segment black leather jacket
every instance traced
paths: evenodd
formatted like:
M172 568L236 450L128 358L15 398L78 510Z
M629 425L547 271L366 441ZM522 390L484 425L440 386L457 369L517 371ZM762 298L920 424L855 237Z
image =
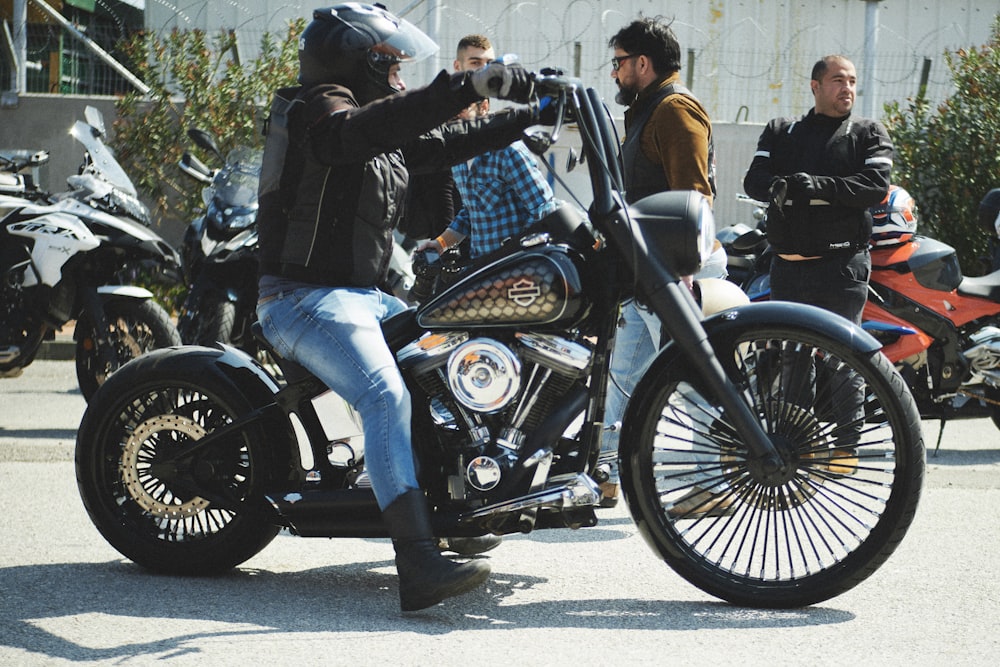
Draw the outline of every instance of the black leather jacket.
M778 118L770 121L759 138L756 152L744 180L745 192L752 197L765 202L770 201L770 186L775 178L803 172L816 176L821 191L814 198L805 200L789 198L780 209L772 203L768 211L768 240L777 252L816 255L866 247L871 233L871 218L866 209L882 201L889 185L893 154L893 146L884 127L877 121L850 116L835 118L810 112L800 119Z
M410 90L359 107L350 90L335 84L324 84L308 89L285 89L278 94L303 100L289 115L286 155L276 155L265 146L260 202L257 221L260 238L260 274L331 286L375 287L384 279L392 249L392 231L402 218L409 172L433 172L516 140L532 120L532 111L524 106L480 120L447 122L478 97L467 80L467 73L450 75L442 71L428 87ZM280 187L265 192L264 173L280 173Z

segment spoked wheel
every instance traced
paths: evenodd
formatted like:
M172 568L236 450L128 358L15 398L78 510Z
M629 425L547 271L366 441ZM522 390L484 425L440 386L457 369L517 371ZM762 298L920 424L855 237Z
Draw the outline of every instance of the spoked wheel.
M990 413L991 420L995 427L1000 428L1000 388L989 386L985 390L985 397Z
M108 331L104 333L112 349L111 357L105 357L97 342L98 337L91 319L85 316L77 322L75 359L78 382L84 398L88 401L111 374L129 361L151 350L181 344L181 338L168 313L158 304L150 300L124 299L112 299L103 304L108 324Z
M144 358L116 373L90 403L79 430L76 455L78 485L86 508L95 525L112 546L138 564L157 571L187 574L205 574L229 569L253 556L271 541L279 530L257 515L268 483L278 473L267 443L271 441L259 426L233 428L234 421L251 410L243 396L231 385L208 372L169 371L170 360ZM207 445L199 446L200 441L212 436Z
M793 329L772 328L745 332L715 349L732 380L737 384L787 465L780 479L767 479L751 459L740 435L685 362L679 359L663 368L654 387L639 398L641 422L627 426L621 444L623 486L633 515L656 550L673 569L702 590L733 603L752 607L789 608L821 602L852 588L873 573L893 552L913 520L922 485L925 454L917 409L904 382L881 353L859 353L825 336Z

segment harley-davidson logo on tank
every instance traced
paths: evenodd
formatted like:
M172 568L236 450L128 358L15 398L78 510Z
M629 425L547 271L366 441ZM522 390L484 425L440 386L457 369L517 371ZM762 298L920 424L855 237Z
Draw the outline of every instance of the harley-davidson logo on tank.
M580 318L585 314L578 271L564 249L556 246L548 246L515 253L477 270L425 304L419 311L416 319L422 327L470 327L508 325L548 324Z

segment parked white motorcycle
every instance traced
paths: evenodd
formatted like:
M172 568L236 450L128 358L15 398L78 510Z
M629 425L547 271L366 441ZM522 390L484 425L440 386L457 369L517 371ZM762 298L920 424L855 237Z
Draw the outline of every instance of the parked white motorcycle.
M173 282L180 279L179 255L170 245L148 227L148 210L138 199L135 187L100 138L106 134L102 116L94 107L87 107L85 121L77 121L69 133L87 149L80 173L68 178L69 191L52 195L41 190L25 172L48 159L44 151L24 158L7 157L0 167L0 275L0 378L18 377L35 358L42 344L68 323L75 320L76 370L81 392L88 401L109 375L127 362L151 349L180 344L180 337L166 310L154 301L150 290L129 284L138 270Z

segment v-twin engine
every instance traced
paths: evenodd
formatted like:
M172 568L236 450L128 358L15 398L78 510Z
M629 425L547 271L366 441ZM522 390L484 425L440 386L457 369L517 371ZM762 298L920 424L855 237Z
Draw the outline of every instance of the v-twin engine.
M448 450L445 456L455 463L448 480L448 494L455 500L467 500L486 493L497 487L511 471L525 445L526 435L542 429L547 418L565 408L570 397L581 392L580 379L588 376L593 352L587 343L547 334L515 333L509 341L486 337L471 337L466 332L435 332L427 334L404 348L397 355L400 367L414 378L429 399L427 404L441 441ZM567 413L557 427L565 430L565 417L576 417Z

